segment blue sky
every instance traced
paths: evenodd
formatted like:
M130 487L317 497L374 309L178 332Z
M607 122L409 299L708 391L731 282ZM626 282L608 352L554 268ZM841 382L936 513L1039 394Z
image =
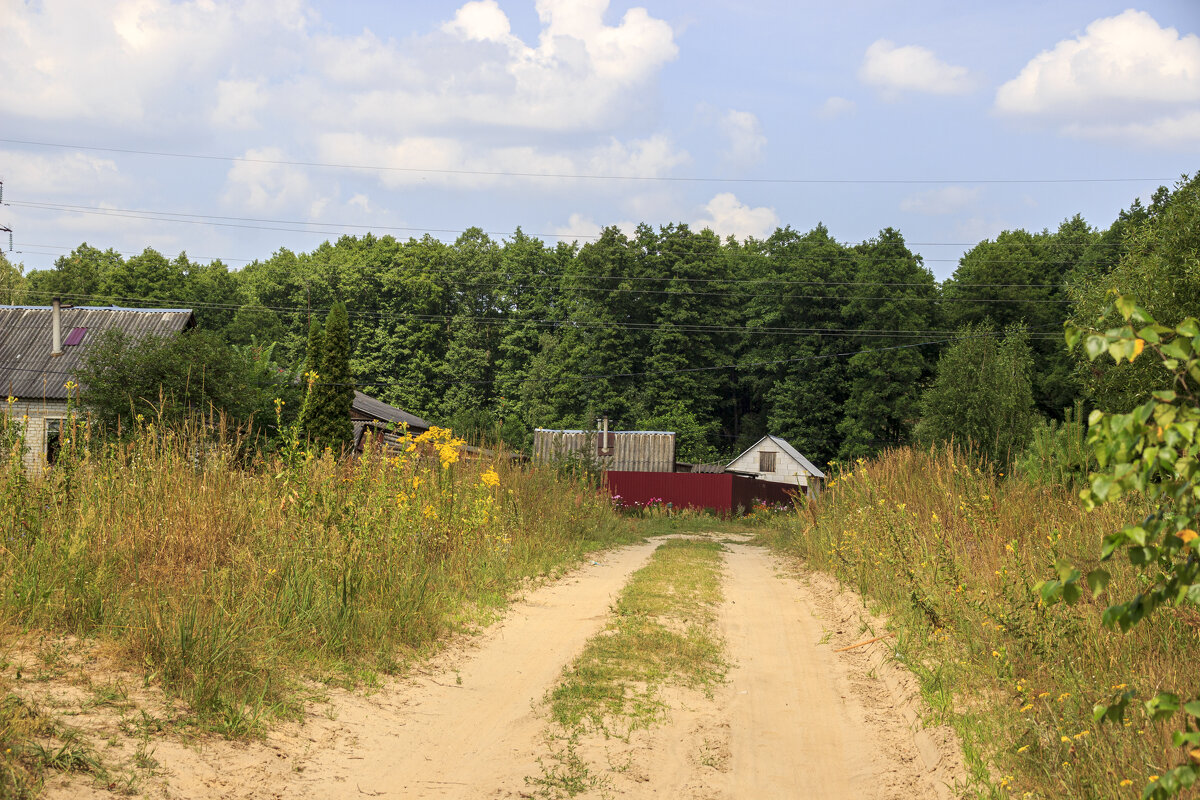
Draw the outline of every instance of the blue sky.
M939 278L949 276L965 246L1009 228L1052 228L1074 212L1103 227L1134 198L1200 166L1200 3L1165 0L1132 6L1107 2L847 2L843 3L556 0L486 0L464 3L331 2L298 0L85 2L0 0L0 138L71 147L0 142L1 224L14 228L15 260L39 269L82 241L133 253L146 246L239 265L279 249L308 250L339 232L451 233L471 225L585 241L606 224L685 222L737 237L766 235L779 224L805 230L822 221L839 240L860 241L888 225L899 228ZM994 180L1136 178L1129 182L998 183ZM112 149L230 157L244 160L177 158L119 153ZM922 183L779 183L760 180L918 181ZM636 177L632 180L528 177L546 174ZM392 167L386 170L304 166L297 162Z

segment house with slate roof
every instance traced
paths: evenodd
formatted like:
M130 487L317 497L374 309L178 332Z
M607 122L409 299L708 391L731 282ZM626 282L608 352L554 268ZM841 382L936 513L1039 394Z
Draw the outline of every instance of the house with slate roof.
M172 309L63 306L56 300L52 306L0 306L0 398L9 398L8 413L23 421L25 442L24 462L30 475L37 475L55 459L60 428L67 415L67 385L81 368L88 348L110 329L118 329L135 337L175 335L196 325L192 309Z
M780 437L768 434L726 465L725 471L752 475L759 480L803 488L810 499L816 497L826 476L788 442Z
M429 422L417 416L369 396L356 390L351 408L351 417L353 425L353 440L356 451L362 452L364 445L364 436L369 433L375 442L381 442L386 446L399 446L401 437L406 433L415 436L428 431L431 426Z

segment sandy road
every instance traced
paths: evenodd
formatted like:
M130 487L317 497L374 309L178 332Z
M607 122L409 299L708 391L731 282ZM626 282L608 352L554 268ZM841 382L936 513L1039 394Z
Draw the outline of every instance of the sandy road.
M721 621L729 650L737 659L728 681L728 708L731 727L731 770L740 797L780 796L780 787L794 787L793 797L828 798L870 797L876 783L875 737L855 724L861 715L856 698L843 696L837 681L840 669L830 647L813 646L824 636L821 623L800 606L796 582L778 578L774 562L762 548L731 544Z
M884 658L886 643L835 654L834 648L862 637L863 625L875 625L858 601L825 576L788 574L764 548L730 543L725 559L724 603L719 618L732 666L727 681L711 697L679 690L664 693L672 709L664 724L624 740L598 739L579 743L582 755L607 773L603 787L583 796L720 800L739 798L953 798L948 787L962 771L957 745L946 731L920 731L912 679ZM548 754L543 698L590 637L602 630L612 601L632 573L646 563L657 542L620 549L554 583L532 591L497 624L467 644L441 654L419 675L395 682L370 695L337 692L325 714L318 706L302 724L282 726L261 742L246 744L211 741L200 747L167 740L156 743L165 783L151 794L173 798L509 798L534 796L525 778L538 775ZM47 797L101 796L77 782L48 786Z

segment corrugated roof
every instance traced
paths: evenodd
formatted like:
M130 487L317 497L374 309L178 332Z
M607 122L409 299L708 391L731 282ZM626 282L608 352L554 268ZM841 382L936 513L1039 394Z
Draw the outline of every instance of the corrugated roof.
M373 398L356 390L351 408L371 418L388 422L406 423L410 429L428 430L432 425L423 419L403 410Z
M753 450L764 441L769 439L788 455L798 462L809 474L822 479L827 476L785 440L777 436L768 434L760 439L756 443L728 463L733 464L747 453Z
M0 306L0 392L21 398L46 399L66 399L65 383L80 369L89 345L111 329L118 329L137 337L172 335L192 326L196 323L191 309L136 309L112 307L64 307L61 311L61 329L64 340L72 329L86 328L77 346L64 346L62 356L52 356L52 308L42 306Z

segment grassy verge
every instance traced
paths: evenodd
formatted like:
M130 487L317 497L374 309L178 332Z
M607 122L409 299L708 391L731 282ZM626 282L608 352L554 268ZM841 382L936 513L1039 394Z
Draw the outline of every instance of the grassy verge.
M897 632L897 650L907 667L917 674L938 722L949 722L959 731L978 791L983 796L1029 798L1130 798L1139 796L1147 780L1178 758L1171 745L1171 729L1137 715L1126 729L1097 728L1092 719L1092 704L1111 696L1114 686L1129 685L1145 700L1160 686L1194 690L1200 682L1194 655L1200 651L1200 615L1167 611L1123 635L1101 628L1104 600L1045 608L1033 587L1040 580L1054 577L1053 563L1059 556L1082 566L1097 562L1101 537L1141 513L1134 500L1084 513L1073 493L1062 487L1032 486L1017 478L999 478L978 470L953 454L898 450L838 477L818 502L788 524L764 536L770 544L840 578L888 614ZM1109 596L1130 597L1138 590L1135 573L1117 564Z
M548 697L554 755L543 763L543 773L529 781L547 796L573 795L603 783L603 777L578 754L579 739L586 734L626 737L663 719L667 709L659 694L665 685L683 686L709 693L723 679L726 669L722 642L716 630L716 610L721 598L721 545L717 542L679 539L665 541L655 552L649 564L634 574L614 605L613 619L602 633L591 639Z
M429 436L400 458L373 454L347 463L294 448L248 465L235 442L223 443L147 426L126 443L65 450L52 476L35 484L23 480L20 463L10 459L0 480L0 630L97 639L127 665L185 704L191 724L232 736L250 734L272 719L297 713L305 695L300 679L354 684L399 667L447 633L476 623L495 612L523 578L552 573L596 549L641 537L633 525L616 517L598 492L550 473L497 462L462 462L447 435ZM10 759L28 728L6 704L0 712L0 770L29 769Z

